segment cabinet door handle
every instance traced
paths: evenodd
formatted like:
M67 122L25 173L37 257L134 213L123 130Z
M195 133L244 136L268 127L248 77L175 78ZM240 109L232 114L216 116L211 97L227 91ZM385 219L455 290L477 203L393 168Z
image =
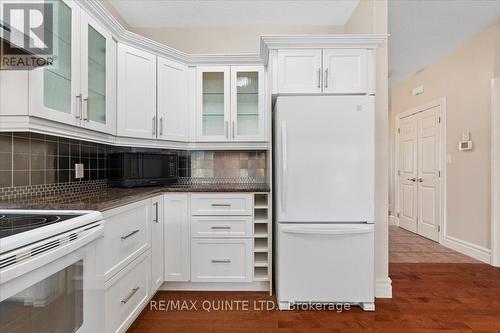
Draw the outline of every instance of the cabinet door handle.
M229 123L228 121L225 121L225 137L228 138L228 133L229 135L228 131Z
M229 230L232 228L229 226L212 226L211 229L216 230Z
M159 221L159 217L158 202L156 202L153 204L155 207L155 219L154 217L153 222L158 223Z
M163 136L163 126L164 128L163 123L163 117L160 117L160 136Z
M153 116L152 123L152 133L154 137L156 134L156 116Z
M76 117L77 119L81 119L82 117L82 94L80 94L76 96L77 104L77 110Z
M83 98L84 110L85 111L83 116L83 120L89 122L89 97L88 97L84 99Z
M317 87L320 88L321 88L321 70L322 69L318 68L318 83Z
M415 182L416 180L416 178L414 177L412 178L407 178L408 182L409 181Z
M233 119L231 128L232 130L232 137L234 140L235 136L235 122Z
M329 68L325 69L325 75L324 80L325 84L325 88L328 88L328 69Z
M229 259L212 259L211 262L214 263L220 263L227 264L231 263L231 260Z
M130 237L139 232L141 230L137 229L123 236L121 236L121 240L125 240Z
M212 203L211 206L216 207L229 207L232 205L230 204L216 203Z
M418 182L422 183L423 181L423 179L422 178L418 178L417 181Z
M128 296L121 300L122 305L123 304L126 304L137 292L138 290L139 292L140 287L135 287L137 288L133 288L131 292L130 292Z

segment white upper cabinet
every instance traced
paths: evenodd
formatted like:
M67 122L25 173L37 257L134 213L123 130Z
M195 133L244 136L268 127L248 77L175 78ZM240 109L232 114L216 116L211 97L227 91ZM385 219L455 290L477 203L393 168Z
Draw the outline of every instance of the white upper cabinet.
M323 93L347 94L350 93L367 93L368 72L367 59L367 49L323 49Z
M54 47L56 59L53 66L37 69L30 72L30 87L31 97L30 114L50 120L83 127L101 132L114 133L115 129L116 101L116 45L110 33L104 29L73 1L60 0L54 8L54 20L55 24Z
M157 135L159 139L175 141L188 141L189 127L188 74L188 67L173 61L158 57L157 80L158 116L158 131Z
M278 50L278 87L279 93L322 93L321 73L322 67L322 49L298 49L296 50Z
M240 141L266 141L265 122L265 89L264 70L262 66L217 66L215 67L198 67L196 84L197 92L197 107L196 116L197 140L214 142L221 141L225 142Z
M81 63L82 72L81 80L82 104L81 120L84 127L103 132L111 133L115 131L116 125L116 54L117 44L107 30L106 30L82 10L81 21L81 33L82 39L81 56L82 54Z
M117 121L117 134L121 136L139 138L156 138L157 130L156 103L156 56L152 54L127 45L119 43L117 60L118 70L117 99L117 108L118 112Z
M225 141L229 140L230 127L230 66L220 66L218 67L198 67L196 76L197 98L196 116L197 137L199 141Z
M351 48L347 49L294 49L278 50L277 55L277 69L278 93L285 94L313 94L317 93L340 94L366 94L369 90L368 86L371 68L369 68L369 54L367 49L359 48Z
M233 66L231 69L231 136L234 141L265 141L265 120L264 116L265 104L265 90L264 69L260 66Z
M54 24L58 31L54 33L54 54L56 58L53 66L40 68L30 71L30 114L39 117L72 125L79 125L79 119L82 103L82 96L80 86L80 18L81 10L75 1L62 0L54 7Z

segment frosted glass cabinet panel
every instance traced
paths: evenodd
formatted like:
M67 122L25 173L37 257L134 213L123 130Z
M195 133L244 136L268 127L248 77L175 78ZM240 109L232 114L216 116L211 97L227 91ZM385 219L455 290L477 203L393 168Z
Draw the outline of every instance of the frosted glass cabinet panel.
M53 121L107 133L115 133L116 99L116 44L110 33L78 6L78 2L65 0L53 0L53 8L54 26L45 28L54 31L54 65L33 70L29 72L31 101L30 108L30 114Z
M264 116L264 107L265 97L264 82L263 78L264 72L262 67L254 66L237 67L233 66L231 69L231 90L232 94L231 99L231 121L232 139L236 141L257 141L265 139Z
M199 94L197 106L198 112L198 137L203 141L226 141L229 137L229 125L230 117L229 113L230 107L230 74L229 67L225 66L219 67L199 67L197 74L197 83Z
M105 37L98 33L92 26L88 26L88 81L89 85L88 90L88 108L94 112L89 112L89 119L104 124L106 123L106 41Z
M75 1L58 0L53 2L53 27L45 27L53 33L53 49L54 61L53 65L40 68L30 71L30 85L31 103L30 114L44 118L72 125L78 125L77 114L81 99L80 90L80 44L79 27L81 10Z
M79 114L82 126L91 129L102 132L113 133L116 127L115 120L116 116L116 69L117 45L108 31L86 13L82 11L81 20L81 67L82 79L81 83L82 103L82 110Z

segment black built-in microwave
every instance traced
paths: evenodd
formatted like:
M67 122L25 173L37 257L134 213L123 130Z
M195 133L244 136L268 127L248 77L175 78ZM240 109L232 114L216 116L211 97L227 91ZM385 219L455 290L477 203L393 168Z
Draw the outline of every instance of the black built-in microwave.
M144 186L165 185L174 183L177 179L178 173L178 163L177 155L171 154L148 153L136 152L121 152L108 155L108 165L110 185L118 187L135 187Z

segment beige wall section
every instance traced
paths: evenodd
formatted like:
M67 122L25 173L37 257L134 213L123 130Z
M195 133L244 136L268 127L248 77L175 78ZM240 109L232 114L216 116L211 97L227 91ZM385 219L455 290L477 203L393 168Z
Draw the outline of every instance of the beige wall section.
M394 122L397 114L443 97L447 99L447 153L452 159L447 165L447 235L489 249L491 244L490 229L490 170L491 128L490 124L491 82L495 67L495 46L500 27L497 25L484 31L455 50L445 55L419 72L392 87L390 92L391 106L391 134L394 143ZM457 149L462 131L470 131L474 146L472 151L462 152ZM425 92L417 96L411 96L411 89L423 84ZM394 202L395 189L393 184L390 193L390 202ZM393 164L392 177L395 171Z
M387 42L377 48L376 53L376 115L375 124L376 156L375 167L376 181L375 186L376 190L375 197L375 269L377 297L391 297L392 293L390 285L388 266L388 207L389 185L389 134L388 59L388 46ZM345 27L345 33L367 33L388 34L388 2L384 0L362 0ZM380 293L385 290L385 294Z
M375 28L375 22L374 11L376 6L380 7L386 1L360 0L360 2L350 18L345 25L345 33L366 33L373 32ZM383 31L383 29L379 29L383 32L380 33L387 33L387 31ZM380 4L375 4L375 2L380 2Z
M99 0L99 1L106 10L122 25L125 29L130 30L131 27L130 26L126 21L119 13L111 3L107 0Z
M249 27L211 27L189 28L132 28L131 31L167 45L174 48L188 53L199 54L247 53L259 53L260 49L260 36L268 34L312 34L343 33L345 27L341 26L253 26Z

